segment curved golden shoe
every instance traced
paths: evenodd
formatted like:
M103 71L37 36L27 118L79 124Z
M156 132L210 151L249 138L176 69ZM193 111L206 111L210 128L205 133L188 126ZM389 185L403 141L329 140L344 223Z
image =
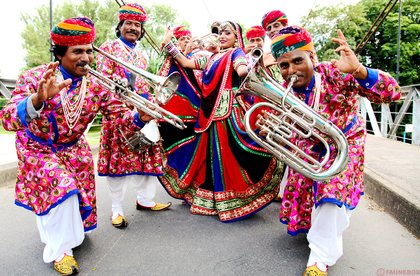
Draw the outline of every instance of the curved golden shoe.
M313 265L308 267L307 267L304 273L303 272L303 276L327 276L328 274L328 270L326 271L322 271L318 268L316 264Z
M136 209L139 210L146 210L157 211L161 211L169 209L169 208L172 204L173 203L169 202L165 204L160 203L156 202L155 206L151 207L147 207L140 205L137 201L136 204Z
M71 256L65 255L62 260L58 261L54 261L54 269L62 275L71 275L75 274L79 272L79 267L76 261L73 256Z
M282 198L279 194L275 197L274 202L282 202Z
M125 218L125 217L119 214L118 215L114 220L113 218L111 222L113 226L117 228L124 228L128 225L128 221Z

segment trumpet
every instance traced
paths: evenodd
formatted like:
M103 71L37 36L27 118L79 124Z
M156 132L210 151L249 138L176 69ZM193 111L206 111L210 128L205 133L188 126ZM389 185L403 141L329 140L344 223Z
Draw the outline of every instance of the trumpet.
M212 33L210 33L208 34L198 38L193 39L193 41L196 47L202 50L208 50L206 49L216 48L220 46L220 44L218 34Z
M309 107L290 92L296 76L292 77L287 88L283 87L271 78L263 64L262 56L263 52L261 48L255 48L251 53L254 60L254 65L240 87L240 91L259 97L267 101L254 104L245 114L245 129L248 135L257 143L266 149L276 157L306 177L320 181L327 180L339 174L346 168L348 161L348 146L346 138L340 129L335 125ZM289 140L294 136L298 139L311 139L313 143L321 147L326 153L317 161ZM250 119L252 114L260 107L270 108L274 113L266 112L266 116L261 116L257 123L262 133L266 133L265 137L256 134L251 127ZM329 140L334 142L337 153L333 161L330 150Z
M154 118L159 120L163 120L171 124L179 129L184 129L187 127L180 118L172 113L159 106L159 105L144 98L139 95L120 83L109 78L103 75L99 72L93 69L88 65L84 66L89 72L92 75L99 79L100 83L106 88L112 92L117 94L122 101L126 103L134 106L139 109L143 111Z

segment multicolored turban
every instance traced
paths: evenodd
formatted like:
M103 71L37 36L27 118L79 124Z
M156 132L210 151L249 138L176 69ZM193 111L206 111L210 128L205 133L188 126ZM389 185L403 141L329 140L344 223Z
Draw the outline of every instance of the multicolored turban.
M258 25L259 26L254 26L249 28L246 32L246 37L249 41L252 38L263 37L265 36L265 32L264 28Z
M271 44L271 52L275 59L276 59L286 53L297 49L311 52L315 53L314 45L310 35L305 29L298 26L289 26L280 30L273 38Z
M191 34L190 30L189 30L184 26L179 26L175 27L173 31L173 35L174 35L176 39L178 39L183 36L190 36L191 38Z
M266 30L268 25L274 22L279 22L287 26L288 24L288 19L286 15L282 11L278 10L274 10L265 14L262 19L262 27Z
M119 15L118 16L120 21L126 20L130 20L137 21L141 23L143 23L147 21L147 14L143 7L138 4L134 3L129 3L120 7L119 12L118 10Z
M55 45L66 46L82 45L87 44L91 44L95 40L95 36L96 32L94 26L94 24L92 20L86 17L77 17L73 18L67 19L55 25L52 29L50 33L52 41Z

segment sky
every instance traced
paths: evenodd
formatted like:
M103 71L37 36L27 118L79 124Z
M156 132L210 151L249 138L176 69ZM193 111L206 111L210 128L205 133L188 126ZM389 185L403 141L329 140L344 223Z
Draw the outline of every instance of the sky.
M146 1L134 0L124 2L135 2L141 4L144 2L148 6L155 4L165 4L171 6L177 11L179 20L184 20L190 23L191 29L193 36L201 36L207 34L209 24L217 20L222 21L228 20L238 22L244 25L244 29L252 26L261 24L262 17L266 12L277 9L286 13L289 20L289 24L298 25L302 16L306 16L313 7L318 6L326 6L337 5L338 1L344 4L353 4L359 0L295 0L291 1L255 0L229 1L230 0L148 0ZM22 40L20 34L24 28L24 24L20 19L22 13L27 14L33 14L38 6L45 5L49 6L50 0L15 0L13 1L0 1L0 12L1 10L0 23L1 28L0 35L0 77L5 78L16 79L20 71L25 65L24 59L25 53L22 47ZM81 0L65 0L68 2L79 3ZM53 0L53 4L65 2L62 0ZM96 21L95 24L101 24Z

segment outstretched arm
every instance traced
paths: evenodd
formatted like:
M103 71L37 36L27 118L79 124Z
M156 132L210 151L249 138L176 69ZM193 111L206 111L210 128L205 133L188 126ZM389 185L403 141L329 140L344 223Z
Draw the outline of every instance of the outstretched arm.
M187 59L177 48L172 42L171 39L173 35L173 30L168 27L164 36L162 43L163 46L173 58L179 62L181 66L185 68L196 69L195 63L193 59Z

